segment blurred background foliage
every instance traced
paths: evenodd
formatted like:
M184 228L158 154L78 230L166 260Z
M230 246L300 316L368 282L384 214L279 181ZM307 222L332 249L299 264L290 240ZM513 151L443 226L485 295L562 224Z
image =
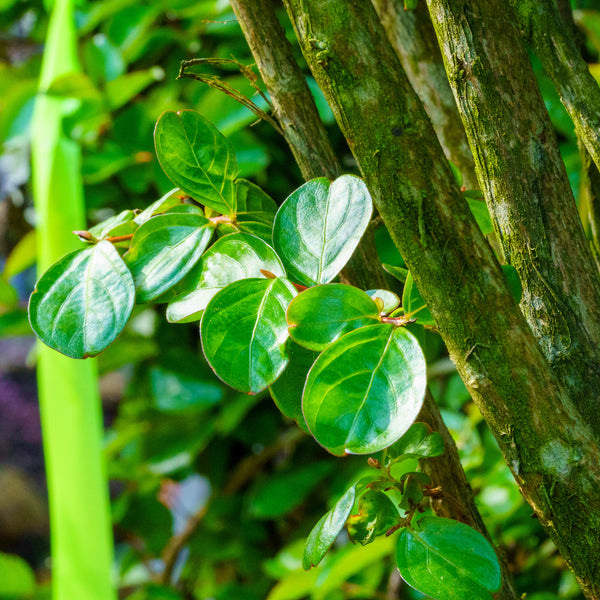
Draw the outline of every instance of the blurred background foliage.
M197 324L168 325L163 317L164 306L140 306L121 337L99 358L116 550L115 579L121 596L136 600L165 599L272 600L423 597L401 583L392 562L390 542L384 539L363 548L341 539L320 567L305 573L300 566L304 537L341 492L367 468L365 458L334 459L277 411L268 395L247 396L225 388L200 356ZM283 140L268 123L257 122L253 113L222 93L194 80L177 78L181 60L197 57L232 58L248 66L253 61L227 0L79 0L76 15L83 75L65 76L53 84L48 93L73 99L65 126L69 136L81 143L88 222L90 226L125 209L143 208L172 188L154 156L152 129L161 111L194 108L207 117L230 139L236 149L241 176L253 179L279 203L303 181ZM35 221L30 192L30 125L48 19L47 6L36 0L0 0L0 423L0 598L48 598L50 569L45 483L35 383L34 338L27 321L26 302L35 282ZM522 499L494 441L452 365L438 336L423 329L417 332L427 352L431 388L458 443L464 465L489 528L511 560L519 590L533 600L581 597L576 583ZM574 191L579 195L583 169L572 124L537 60L532 56L546 104L554 123ZM584 55L600 78L600 11L593 0L576 2L575 18L582 34ZM263 107L267 106L234 64L198 67L202 73L219 77ZM345 168L351 173L356 168L320 92L309 78L318 106ZM376 233L383 263L403 265L384 229ZM282 12L282 21L291 40L294 36Z

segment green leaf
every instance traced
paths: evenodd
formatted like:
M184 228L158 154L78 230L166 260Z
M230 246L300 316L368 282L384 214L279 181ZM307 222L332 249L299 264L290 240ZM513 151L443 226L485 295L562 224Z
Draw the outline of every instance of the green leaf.
M234 282L217 293L207 306L201 321L201 334L203 351L211 367L222 380L233 388L250 393L256 393L266 388L274 382L287 366L288 360L286 341L288 337L285 311L296 292L292 285L284 279L263 279L253 278Z
M32 569L23 559L16 555L0 553L0 597L5 598L12 598L29 597L34 594L36 585L35 576Z
M126 210L96 225L87 231L98 240L110 237L126 235L134 233L138 226L134 219L136 214L131 210Z
M393 459L403 457L407 458L412 457L423 458L441 456L444 452L444 441L440 434L436 432L432 432L427 424L420 422L415 422L408 430L397 442L388 448L387 453L387 459Z
M364 292L352 286L340 284L328 284L312 287L302 292L293 300L288 308L287 315L290 337L299 344L311 350L321 351L331 343L346 333L364 326L379 323L379 310L377 304Z
M264 519L279 519L303 502L314 488L335 469L334 462L328 461L313 462L301 467L296 466L283 472L273 474L265 480L261 481L255 485L251 496L248 508L249 513L253 518Z
M318 565L327 552L336 540L353 508L356 496L365 488L367 481L361 480L353 484L328 512L322 517L312 530L307 539L302 562L304 570L307 570Z
M102 241L94 246L69 253L53 265L42 275L30 299L29 308L30 322L34 331L46 345L72 358L84 358L97 355L110 345L125 326L133 308L135 297L135 291L132 276L115 248L108 242Z
M205 252L200 261L180 284L184 291L176 296L169 304L167 311L167 319L171 322L181 322L188 319L193 320L198 319L210 300L219 290L236 281L251 278L265 278L261 270L267 271L278 277L285 277L285 271L278 256L272 248L261 239L252 235L238 233L224 236L218 240Z
M453 163L452 161L448 160L449 165L453 175L456 183L459 187L463 187L463 177L461 172L458 166ZM406 0L405 3L405 10L409 10L406 6ZM414 8L414 6L410 8Z
M134 220L140 226L154 216L165 212L175 206L182 204L182 197L184 194L177 187L164 195L158 200L153 203L136 216Z
M400 298L394 293L388 290L374 289L372 290L366 290L366 294L377 302L376 298L380 300L379 311L382 314L388 314L400 305Z
M288 272L302 284L310 286L331 281L350 259L368 225L372 212L372 202L365 184L360 178L350 175L343 175L331 183L327 178L318 178L308 182L292 193L278 210L273 227L273 243Z
M237 164L234 150L229 141L207 120L198 113L190 110L185 110L177 113L170 111L163 113L156 124L155 135L155 145L158 159L162 168L171 181L194 199L220 213L231 215L235 214L237 201L234 186L234 181L237 175Z
M405 314L408 316L414 316L417 320L417 322L423 325L435 325L435 322L412 277L411 273L409 271L404 288L402 302Z
M150 371L150 381L156 408L162 412L174 413L175 412L201 409L212 406L221 401L224 395L223 386L214 381L194 378L184 373L179 373L154 366Z
M239 230L243 232L252 234L263 239L266 243L272 244L272 235L273 223L277 209L276 203L261 188L246 180L242 179L238 179L235 184L237 199L236 225Z
M400 515L391 499L383 492L368 489L359 501L359 510L358 514L349 516L347 522L347 527L350 538L354 542L358 542L364 546L374 541L375 537L385 534L389 529L398 523Z
M493 593L501 588L501 572L497 557L489 542L478 532L466 525L449 519L434 517L425 517L418 522L419 529L402 529L398 539L396 557L401 576L407 583L422 593L438 600L485 600L493 598Z
M470 209L479 227L484 235L491 234L494 230L493 225L486 203L481 200L473 198L467 196L467 200Z
M184 277L200 258L212 236L214 226L203 216L192 214L164 214L152 218L139 227L132 238L130 250L125 254L124 258L132 273L135 282L137 302L142 303L154 300Z
M522 294L522 285L518 274L516 270L513 266L509 265L500 265L503 272L508 285L510 291L513 297L518 304L521 300Z
M310 371L303 395L303 410L307 425L317 441L333 454L369 454L384 449L400 438L414 421L422 406L426 384L425 359L416 339L405 329L386 324L379 324L362 328L348 333L328 347L319 357Z
M287 343L287 349L289 356L289 364L281 376L271 385L270 392L275 404L284 415L296 421L299 427L305 432L309 433L302 411L302 394L309 371L319 354L303 347L289 339Z
M405 282L408 276L408 269L389 264L382 264L383 269L391 275L396 279L402 283L406 283Z

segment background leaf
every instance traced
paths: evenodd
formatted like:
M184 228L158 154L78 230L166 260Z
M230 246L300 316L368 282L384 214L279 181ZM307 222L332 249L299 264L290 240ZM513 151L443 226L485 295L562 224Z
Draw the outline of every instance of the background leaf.
M347 453L366 454L376 452L392 444L410 427L422 406L426 383L425 360L417 341L406 329L383 324L360 328L345 335L328 347L319 357L311 369L303 394L303 410L307 425L317 441L333 454L342 455Z
M396 557L401 576L410 585L419 591L438 600L463 600L467 598L482 600L493 598L493 593L500 589L502 581L499 563L495 553L487 540L478 532L466 525L449 519L433 517L425 517L418 522L418 528L411 529L405 528L400 532L397 545Z
M296 421L299 426L304 432L309 433L302 410L302 394L309 371L319 354L304 347L289 339L287 343L287 349L289 356L289 364L281 376L270 387L271 396L276 405L284 415Z
M293 286L284 279L264 279L252 278L235 282L218 292L208 305L202 317L201 328L202 347L207 360L215 372L225 383L241 391L255 393L266 388L274 382L287 366L288 357L285 345L288 337L285 310L295 294Z
M135 294L132 276L115 248L109 242L103 241L87 249L71 252L49 268L40 279L30 300L29 309L31 326L45 344L72 358L84 358L97 355L113 342L125 325L133 309Z
M279 208L273 225L273 243L287 270L298 282L310 286L331 281L349 260L368 225L372 212L372 202L365 184L359 177L344 174L332 183L326 178L313 179L294 191Z
M177 113L170 111L163 113L156 124L155 135L155 144L157 156L163 170L175 185L199 202L222 214L233 215L236 211L236 195L233 182L237 175L237 164L234 150L229 141L210 122L195 111L184 110Z

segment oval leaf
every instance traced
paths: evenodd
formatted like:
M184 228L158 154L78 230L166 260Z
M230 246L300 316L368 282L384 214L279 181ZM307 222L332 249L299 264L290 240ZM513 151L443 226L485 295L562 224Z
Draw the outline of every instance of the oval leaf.
M352 286L340 284L317 285L304 291L293 300L288 308L287 315L290 337L299 344L311 350L320 351L344 334L360 327L376 324L379 320L379 309L376 303L364 292Z
M388 530L399 522L399 513L393 502L387 495L380 491L370 489L359 499L359 510L358 514L348 516L347 527L350 538L354 543L358 542L364 546L374 541L375 537L385 534Z
M356 497L366 485L366 481L361 480L352 485L330 510L322 517L312 530L307 539L303 556L303 567L306 571L312 567L317 566L335 541L352 510Z
M425 359L416 339L405 329L386 324L379 324L362 328L348 333L328 347L319 357L310 371L303 395L303 411L307 425L317 441L333 454L370 454L386 448L401 437L415 420L422 406L426 384Z
M33 330L46 345L72 358L84 358L97 355L112 343L127 323L135 302L135 290L132 276L116 249L106 240L91 247L69 253L53 265L42 275L30 299L29 308L30 322Z
M211 299L219 290L236 281L249 278L265 278L261 271L267 271L278 277L285 277L285 271L278 256L270 246L259 238L252 235L239 233L225 236L216 241L205 253L199 262L180 284L183 291L172 300L167 309L167 319L171 322L179 322L194 317L199 318Z
M449 519L434 517L425 517L418 522L419 529L402 529L398 539L396 557L401 576L410 585L422 593L439 600L462 600L466 598L477 600L491 599L501 586L501 572L497 557L489 542L478 532L466 525Z
M157 122L154 135L156 152L161 166L165 173L173 183L200 203L224 214L233 215L236 211L236 196L233 183L237 175L237 165L235 153L231 144L218 130L214 125L195 111L184 110L177 113L170 111L163 113Z
M201 336L203 350L208 362L219 377L230 386L244 392L255 393L269 387L281 374L289 362L285 344L288 338L285 312L295 293L293 286L284 279L262 279L252 278L235 282L218 292L207 306L201 321Z
M278 210L273 227L273 243L287 270L298 282L310 286L331 281L350 259L368 225L372 212L372 201L365 184L359 177L344 174L332 183L327 178L319 178L309 181L291 194Z
M132 238L130 250L125 254L124 258L134 277L138 303L151 302L181 280L200 258L213 233L213 226L205 217L193 214L163 214L152 218L139 227Z

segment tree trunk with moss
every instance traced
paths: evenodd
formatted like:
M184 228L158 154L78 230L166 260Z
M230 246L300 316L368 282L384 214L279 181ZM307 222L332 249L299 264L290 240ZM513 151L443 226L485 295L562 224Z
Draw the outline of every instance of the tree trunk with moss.
M600 598L600 571L597 560L597 542L600 537L600 501L596 491L600 482L600 452L594 433L576 408L570 393L556 375L522 313L510 295L495 256L477 226L456 184L428 117L390 45L371 3L365 0L285 0L308 64L327 98L355 156L380 213L429 306L458 371L495 436L523 494L569 564L588 598ZM531 89L515 87L514 103L530 100ZM440 10L435 20L451 24L451 17ZM468 64L455 74L460 78L471 78ZM536 246L531 244L529 255L522 258L529 264L535 258ZM480 172L480 181L488 186L490 173ZM561 164L555 164L556 182L560 182ZM513 228L522 233L521 223L513 222ZM579 250L579 237L575 237L576 254ZM521 177L518 165L512 175ZM476 163L485 164L475 152ZM475 91L467 87L469 99ZM488 118L482 109L480 120ZM577 268L578 277L587 276ZM539 209L531 202L534 214ZM584 282L576 289L583 292Z

